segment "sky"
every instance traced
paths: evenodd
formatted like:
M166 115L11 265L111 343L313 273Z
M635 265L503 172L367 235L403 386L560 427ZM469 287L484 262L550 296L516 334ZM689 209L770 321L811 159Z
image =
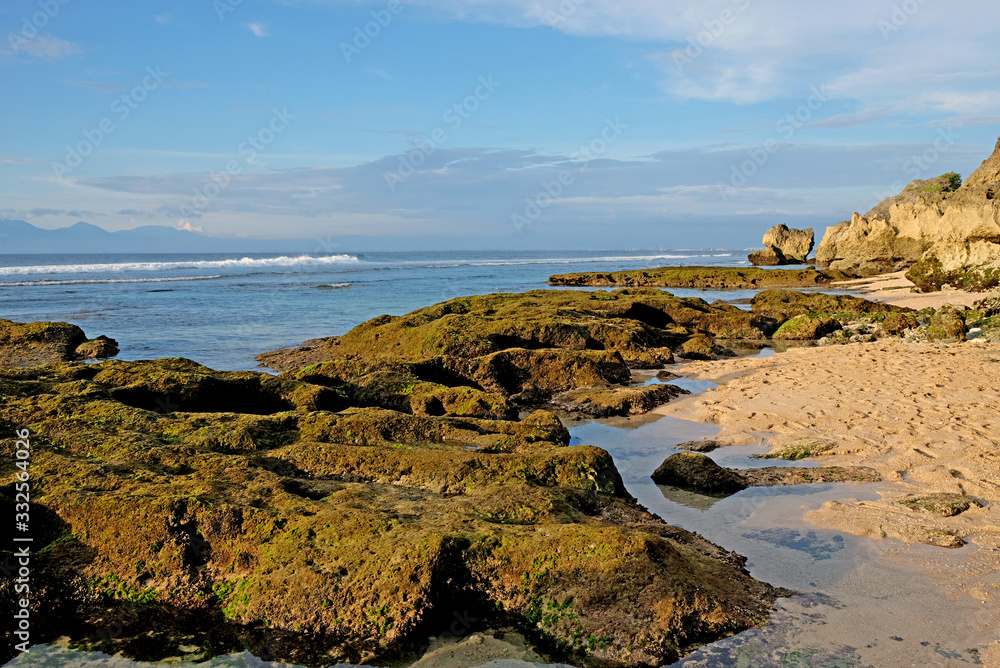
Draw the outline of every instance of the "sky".
M713 248L755 246L771 224L823 228L864 212L911 181L955 170L967 177L992 151L1000 133L1000 65L995 48L1000 7L994 0L840 0L830 4L785 0L377 0L145 0L138 2L63 0L5 0L0 10L0 218L20 219L48 229L85 221L113 231L162 224L209 235L260 238L405 237L424 247L509 248Z

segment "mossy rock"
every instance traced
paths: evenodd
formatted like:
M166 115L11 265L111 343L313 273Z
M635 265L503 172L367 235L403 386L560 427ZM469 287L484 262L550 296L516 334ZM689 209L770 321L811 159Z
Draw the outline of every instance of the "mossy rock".
M568 286L594 286L664 287L729 290L738 289L754 289L780 287L788 288L821 286L832 282L854 278L852 274L832 270L818 271L812 268L804 269L773 270L742 268L690 266L686 267L672 267L604 273L579 273L554 275L549 278L550 284Z
M655 483L690 489L708 494L732 494L748 487L746 480L736 472L722 467L705 455L692 452L682 452L669 456L651 476Z
M0 319L0 366L21 367L77 359L81 356L76 353L77 347L86 342L87 338L82 329L77 326L64 322L41 322L21 323Z
M817 293L805 293L788 290L766 290L757 294L752 300L752 313L786 320L797 316L821 314L843 314L847 317L859 314L869 314L912 313L912 309L906 308L846 295L833 295Z
M943 307L934 313L926 330L927 340L933 342L950 342L966 340L966 325L961 313L950 307Z
M978 319L968 324L968 328L966 336L969 340L979 339L992 342L1000 342L1000 315L995 315L990 317Z
M973 292L984 292L1000 286L1000 267L990 266L971 266L950 270L946 270L940 260L931 254L922 258L911 266L906 273L906 278L914 283L921 292L937 292L947 285Z
M808 438L795 441L781 446L765 454L753 456L759 459L781 459L792 461L829 454L836 448L836 443L822 439Z
M626 387L585 388L561 393L552 398L552 404L561 409L597 417L622 416L643 414L676 398L689 392L673 385L660 384L654 385Z
M938 493L906 498L898 503L908 508L944 517L952 517L973 508L982 507L981 503L975 499L963 495L950 493Z
M773 338L777 340L815 340L842 328L840 323L831 318L816 318L806 315L801 315L794 317L787 321L774 333Z
M691 647L764 624L779 591L748 577L741 558L651 516L627 494L609 453L591 446L567 447L569 434L552 414L539 410L520 421L417 415L368 406L323 412L289 399L299 388L328 387L287 377L268 380L256 374L217 372L182 359L96 364L58 364L0 371L4 389L0 422L32 430L32 475L39 482L32 495L38 553L33 553L33 601L57 614L39 628L39 643L66 635L74 644L147 661L183 655L187 646L198 645L209 654L246 650L278 660L314 665L343 662L384 664L399 660L448 623L456 602L475 610L482 628L516 628L548 658L585 667L630 664L663 665ZM252 403L234 402L238 411L150 410L120 401L123 387L165 391L204 410L202 391L231 385L286 401L290 409L262 415ZM111 619L125 619L115 637L89 642ZM11 477L15 459L0 460L0 475ZM3 600L10 600L12 580L0 583ZM0 491L9 501L10 485Z

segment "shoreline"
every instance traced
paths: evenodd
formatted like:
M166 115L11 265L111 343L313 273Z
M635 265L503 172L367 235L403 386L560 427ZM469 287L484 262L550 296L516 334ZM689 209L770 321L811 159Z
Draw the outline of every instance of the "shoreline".
M934 344L891 340L841 346L802 348L767 357L689 363L685 369L689 376L719 384L701 394L680 398L654 411L661 415L717 425L721 432L713 439L728 446L767 445L773 451L802 442L826 441L831 451L809 460L825 465L874 467L886 482L873 484L883 498L873 501L847 498L830 501L804 516L813 525L879 541L889 559L910 564L941 581L943 596L971 596L985 606L1000 602L1000 580L996 573L996 555L1000 550L1000 488L995 408L1000 402L1000 344L977 342ZM956 569L911 549L889 549L892 545L922 543L951 547L968 543L972 551L964 568ZM961 496L972 502L968 509L953 515L924 501L944 494L947 501ZM990 650L993 660L1000 660L1000 636ZM994 628L1000 628L1000 614L996 614ZM928 548L946 553L945 547Z

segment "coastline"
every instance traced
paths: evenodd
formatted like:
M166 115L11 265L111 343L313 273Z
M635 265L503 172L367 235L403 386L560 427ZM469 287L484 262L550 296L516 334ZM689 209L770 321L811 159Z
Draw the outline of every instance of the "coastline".
M976 350L1000 356L997 344L914 344L895 337L862 344L793 349L786 355L725 360L733 333L748 331L766 340L783 323L819 317L816 312L838 314L846 328L851 317L871 316L877 324L891 312L851 297L777 291L763 297L751 313L729 305L672 297L648 288L590 293L539 290L528 293L459 298L401 316L382 316L357 326L349 335L305 343L300 350L277 350L285 375L263 378L251 372L212 372L184 360L144 362L111 361L85 370L71 364L57 369L54 380L70 381L48 387L36 382L31 392L61 394L59 401L90 402L106 391L122 405L113 408L124 420L111 431L126 442L139 438L129 423L143 420L143 431L161 435L159 446L171 451L178 440L199 446L214 461L267 449L285 464L277 469L263 460L248 461L245 467L276 490L283 514L297 505L332 518L324 508L332 490L371 495L369 487L396 503L396 487L419 489L425 501L456 522L471 507L476 531L529 537L557 525L565 536L587 530L649 533L645 544L676 552L682 558L717 563L721 581L740 576L741 558L697 537L653 522L632 506L606 451L586 447L561 450L568 442L542 410L526 421L512 421L516 405L567 407L581 415L641 415L666 398L664 385L635 387L628 382L628 369L656 369L673 359L673 353L686 360L683 373L690 378L727 383L720 388L655 408L646 420L678 410L677 416L723 426L719 440L735 445L748 434L761 443L761 434L778 434L769 442L781 446L782 438L820 438L847 425L854 437L856 424L831 411L825 424L766 423L727 431L726 409L736 416L763 395L761 408L751 416L766 415L766 406L786 395L808 402L835 400L811 390L835 388L839 395L853 391L848 385L818 381L816 355L831 357L834 365L850 366L859 350L901 359L898 374L916 373L918 382L929 370L908 360L914 355L938 368L937 350L958 358L949 369L957 372L974 364L958 353ZM832 530L863 536L879 533L918 542L930 532L996 550L1000 542L982 543L977 528L997 539L1000 534L990 508L972 508L944 523L926 520L892 524L888 532L877 525L888 511L882 505L897 513L895 497L879 501L851 502L832 501L806 518ZM556 463L552 480L539 480L534 473L522 479L518 468L491 473L481 481L495 491L516 481L518 494L526 494L515 509L491 505L487 494L459 492L463 467L500 459L516 467L535 467L540 458ZM233 443L205 439L194 416L235 413L241 436ZM870 463L872 453L884 455L883 449L856 447L842 453L857 460L833 459L826 463L849 465L855 462L878 469L888 487L905 481L895 460L888 459L881 468ZM735 386L748 390L729 406L724 406L711 415L682 416L683 411ZM773 396L760 389L772 386L770 363L808 367L813 373L795 377ZM247 397L254 407L213 403L209 386L250 389L257 385ZM551 508L576 505L580 492L591 495L598 494L600 512L552 514ZM980 470L968 475L968 487L943 492L975 495L987 502L996 500L981 489L989 482ZM748 597L740 608L767 602L777 592L746 579ZM174 471L151 470L157 485L165 484L179 494L185 489ZM214 522L195 496L194 506L186 505L181 514L199 524ZM539 481L543 488L580 488L563 498L546 492L550 500L537 500L534 488ZM472 450L452 429L488 431ZM605 357L579 344L584 331L614 355ZM243 615L252 621L264 613L271 619L270 604L261 598L252 602L257 608ZM220 490L210 495L208 505L230 506L230 492ZM508 598L505 589L512 580L496 581L503 605L523 605L520 599ZM407 426L400 422L389 437L381 432L385 419L400 420L408 413ZM210 541L231 541L235 535L228 529L205 534ZM58 467L62 453L46 453L44 461L50 473ZM211 588L223 599L230 595L225 576ZM94 454L84 442L69 442L74 455ZM25 420L40 417L30 400L21 406ZM465 328L452 329L458 314L479 339L468 339ZM90 424L95 438L109 429L103 419ZM877 387L881 399L891 404L894 388ZM983 588L993 602L997 595L988 583L970 582L971 586ZM492 344L501 334L508 349L490 353ZM448 369L434 361L442 351L452 356ZM866 381L877 377L877 370L854 368ZM353 431L325 424L333 416L352 427ZM587 480L605 480L614 483L593 491ZM553 605L569 592L551 588ZM159 397L180 402L168 409L154 400ZM10 374L13 383L31 380L30 374ZM124 479L109 484L108 492L130 485ZM386 357L363 359L375 349L385 349ZM628 322L636 334L622 337L622 322ZM751 628L766 617L758 615L742 623ZM560 460L569 455L592 457L593 461ZM438 502L436 494L469 500ZM459 644L466 645L484 642L481 634ZM583 463L587 479L572 478ZM562 387L563 378L573 378L578 387ZM379 657L378 650L369 650L356 658ZM228 475L216 481L230 487L235 481ZM443 438L418 435L442 429ZM617 625L622 614L602 614ZM373 431L358 443L359 429ZM166 371L169 382L151 380ZM492 555L483 553L483 574ZM918 420L913 428L919 432L928 424ZM67 349L65 362L80 356ZM322 518L296 522L313 526ZM943 303L951 294L943 293L934 296ZM358 446L377 449L362 455ZM516 435L516 444L499 433ZM177 454L184 470L187 455ZM541 374L539 362L552 367ZM978 418L978 413L963 417L971 422ZM150 578L137 570L143 584ZM650 340L660 341L659 347L650 348ZM997 405L996 395L983 398ZM732 593L720 590L720 601ZM917 412L930 410L924 401ZM577 379L581 369L593 369ZM219 573L221 561L210 568ZM314 434L302 439L305 428ZM206 470L207 480L218 474ZM985 383L999 385L992 376ZM580 588L595 586L585 580ZM706 636L687 648L710 639ZM435 444L425 451L428 439Z
M951 568L946 561L918 557L909 550L884 550L887 558L912 565L940 581L942 596L970 596L987 607L1000 600L1000 585L995 570L1000 541L1000 486L997 473L996 407L1000 402L1000 344L977 342L938 344L889 340L843 346L797 348L771 357L690 363L685 369L688 376L720 384L700 395L681 398L656 410L658 414L715 425L721 430L715 440L732 446L765 444L774 450L820 439L833 447L816 459L823 465L872 467L886 481L875 485L882 498L875 501L847 498L831 501L804 516L813 525L881 541L889 548L898 541L954 547L969 543L972 550L961 568ZM948 517L923 501L934 495L953 495L974 501L966 511ZM1000 653L1000 638L990 651L995 661ZM992 628L1000 628L999 613Z

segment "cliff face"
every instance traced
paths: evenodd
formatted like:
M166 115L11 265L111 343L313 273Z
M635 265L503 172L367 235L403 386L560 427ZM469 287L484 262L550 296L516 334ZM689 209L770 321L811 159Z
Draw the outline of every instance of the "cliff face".
M983 162L981 166L966 180L964 186L969 187L989 185L996 185L1000 180L1000 140L998 140L995 150L992 156Z
M851 220L828 228L817 250L817 265L861 275L868 275L901 270L918 265L916 275L934 273L938 280L976 289L986 289L1000 270L1000 180L1000 141L996 151L958 190L952 190L956 175L946 175L927 181L914 181L898 195L884 201L863 216L855 213ZM923 289L934 289L942 284L924 281Z

